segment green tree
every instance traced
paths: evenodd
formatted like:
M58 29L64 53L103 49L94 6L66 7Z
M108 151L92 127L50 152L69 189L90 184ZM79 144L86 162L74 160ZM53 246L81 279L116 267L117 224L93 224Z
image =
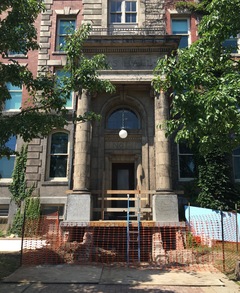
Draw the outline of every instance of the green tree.
M214 165L217 169L217 162L221 157L231 153L233 149L240 145L240 113L238 107L240 104L240 79L239 70L240 64L223 45L224 40L237 35L240 29L240 0L233 1L223 0L214 0L210 1L205 1L204 14L199 25L199 31L200 39L188 48L177 52L166 58L159 60L155 70L155 76L153 80L153 85L156 91L163 89L169 92L171 100L171 107L170 118L166 123L167 135L175 135L175 142L185 141L191 146L197 143L198 147L197 152L202 158L199 163L207 169ZM218 201L225 207L229 207L230 202L226 193L226 186L223 184L218 190L217 194L213 194L212 191L205 192L212 182L203 179L199 185L201 189L199 199L201 205L211 207L211 202L206 200L206 197L212 196L215 201L214 206L215 208ZM204 196L200 196L203 189L203 180L205 183L204 192ZM202 172L199 177L204 176ZM228 173L228 181L230 181L229 175Z
M9 155L13 152L5 145L11 136L20 135L26 142L36 137L45 136L55 127L60 128L67 124L66 117L67 111L65 107L66 99L69 98L69 91L73 89L80 89L84 87L91 90L113 90L109 82L100 82L96 71L107 68L104 56L94 57L88 61L84 57L76 63L74 59L79 54L83 57L81 49L89 34L90 30L90 26L83 26L73 34L73 39L69 35L67 47L68 57L68 62L77 66L82 67L82 70L78 70L78 75L70 78L75 80L66 82L59 91L57 84L56 77L50 72L46 72L39 76L35 77L27 66L23 66L16 61L10 59L10 63L7 64L0 62L0 156ZM4 57L8 57L9 51L20 52L26 54L32 50L37 50L39 47L37 41L37 32L35 26L35 21L37 17L44 9L43 0L0 0L0 14L2 15L0 19L0 54ZM6 115L3 111L5 101L12 98L7 87L7 83L20 87L24 86L28 90L29 98L26 104L22 106L21 112L13 115ZM84 114L77 119L83 121L88 119L97 118L91 113ZM77 33L78 39L74 38Z

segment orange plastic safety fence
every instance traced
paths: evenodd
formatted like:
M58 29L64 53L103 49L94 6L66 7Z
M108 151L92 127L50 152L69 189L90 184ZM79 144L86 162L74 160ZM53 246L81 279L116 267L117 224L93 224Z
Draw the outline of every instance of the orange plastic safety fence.
M58 264L62 263L75 264L98 263L103 264L110 264L114 263L131 265L135 266L144 265L152 266L162 268L178 268L185 269L192 268L201 269L207 265L211 267L214 266L223 269L223 261L226 269L230 269L232 264L225 262L234 255L236 258L236 251L233 244L225 243L225 252L221 242L217 241L206 242L203 238L196 234L187 225L175 226L171 225L169 226L157 225L157 223L153 226L141 225L140 230L140 234L137 233L137 226L132 228L140 239L140 241L132 241L127 244L127 230L126 223L119 224L119 223L104 224L80 223L65 223L61 226L59 223L57 215L53 215L44 217L34 223L28 221L25 226L26 235L24 239L23 254L22 262L24 265L49 264ZM140 263L138 257L138 249L140 252ZM30 237L30 231L34 232ZM204 223L198 222L200 226Z

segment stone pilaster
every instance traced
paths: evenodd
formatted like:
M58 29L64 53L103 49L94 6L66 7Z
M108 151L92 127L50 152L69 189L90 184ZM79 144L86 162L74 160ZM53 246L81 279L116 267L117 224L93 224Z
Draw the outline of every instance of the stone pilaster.
M155 157L156 167L155 165L156 170L155 175L156 173L156 190L163 191L168 191L172 189L171 182L171 172L170 149L170 145L169 140L170 139L166 138L164 124L169 114L169 107L167 99L164 93L162 91L161 94L155 97L155 124L156 128L155 139Z

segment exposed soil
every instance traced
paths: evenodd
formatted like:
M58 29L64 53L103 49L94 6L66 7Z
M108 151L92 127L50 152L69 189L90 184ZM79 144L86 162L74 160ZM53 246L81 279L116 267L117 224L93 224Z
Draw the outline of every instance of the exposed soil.
M0 252L0 280L1 280L5 277L9 276L11 274L18 268L19 268L21 259L21 254L18 252L10 252L8 253L4 252Z

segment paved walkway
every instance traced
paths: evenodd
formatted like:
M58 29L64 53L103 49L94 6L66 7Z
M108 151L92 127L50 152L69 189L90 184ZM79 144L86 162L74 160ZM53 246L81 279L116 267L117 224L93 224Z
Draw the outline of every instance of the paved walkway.
M0 284L0 292L15 293L65 293L96 292L100 293L104 292L108 293L139 292L144 293L148 292L181 293L240 293L240 287L220 272L211 272L207 269L200 272L186 272L178 270L164 271L157 269L130 268L126 267L84 265L80 266L74 265L57 265L53 266L47 265L46 266L26 267L21 267L11 275L5 278Z

